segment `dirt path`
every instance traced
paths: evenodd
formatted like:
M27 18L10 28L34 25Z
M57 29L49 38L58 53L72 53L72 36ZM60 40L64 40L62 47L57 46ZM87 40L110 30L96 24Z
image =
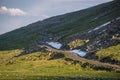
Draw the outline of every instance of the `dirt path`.
M86 59L81 57L76 54L75 53L63 50L59 50L52 47L48 45L45 44L41 46L43 46L46 47L48 51L58 52L65 53L66 53L68 57L74 60L78 60L77 61L89 63L91 65L95 67L95 66L101 68L105 68L107 70L118 72L120 72L120 66L119 65L115 65L107 63L103 63L98 61ZM42 45L38 45L39 47Z

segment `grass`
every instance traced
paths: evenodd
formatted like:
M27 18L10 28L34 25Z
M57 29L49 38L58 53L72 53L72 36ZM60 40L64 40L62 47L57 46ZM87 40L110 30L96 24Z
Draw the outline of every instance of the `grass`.
M28 28L29 29L25 28L21 28L16 30L15 30L5 34L1 35L0 36L0 50L6 51L7 50L23 49L27 47L33 46L37 41L39 39L43 36L41 35L40 35L38 30L33 31Z
M69 42L68 45L71 49L73 49L84 44L86 42L84 40L76 39L76 40Z
M0 71L1 75L0 76L4 76L5 79L6 77L6 79L12 76L14 77L21 76L34 76L32 77L37 76L64 76L79 77L94 78L92 77L97 78L95 77L100 78L119 78L119 73L110 72L102 71L96 71L89 68L85 68L85 69L83 68L79 65L72 65L72 64L67 62L63 60L50 60L52 61L44 60L39 60L35 61L27 61L14 64L5 66L1 66L3 67L1 68L0 69L2 69L1 73ZM7 77L8 75L9 77Z
M120 44L117 45L109 47L106 49L102 49L96 52L96 56L98 56L99 60L101 60L105 58L110 58L112 60L120 61Z
M39 79L44 80L73 80L88 79L92 80L94 78L103 80L103 79L107 80L111 79L115 80L120 79L120 73L110 72L106 71L105 69L101 70L99 69L99 65L103 67L105 66L98 63L96 63L97 67L95 66L90 67L90 65L92 65L94 61L87 60L88 62L86 63L84 58L81 62L82 63L77 63L75 64L73 60L69 61L65 60L67 56L63 53L58 53L54 52L50 54L49 52L36 52L22 56L18 57L14 57L22 52L24 48L34 45L38 40L44 36L43 33L41 36L40 31L44 31L44 29L41 29L41 24L38 22L27 26L2 35L0 35L0 79L3 80L13 79L12 80L16 79L21 80L19 79L35 80ZM83 10L63 15L60 19L61 19L65 22L60 22L58 25L50 23L48 18L48 22L50 24L43 24L45 25L43 26L48 28L45 30L48 32L55 33L55 37L58 37L63 36L63 41L67 40L70 36L82 31L94 28L104 23L120 16L120 7L116 6L116 4L111 4L114 2L110 2L110 3L103 4L98 6ZM96 56L98 56L99 60L101 60L109 57L110 59L120 61L120 45L118 44L119 45L112 46L108 48L97 51ZM69 42L70 43L66 44L72 48L75 48L85 43L85 41L84 40L76 39L76 40ZM106 14L100 17L98 16L105 13L107 13ZM97 17L99 17L98 19L92 20ZM91 68L94 67L98 69ZM51 27L49 28L46 26Z
M69 36L77 33L81 31L84 31L89 29L94 28L101 25L102 24L103 24L111 20L120 16L119 14L120 14L119 8L114 5L110 5L109 3L109 5L101 7L102 8L99 8L100 6L97 8L99 9L94 9L89 12L89 10L85 10L85 11L82 17L80 16L75 20L69 23L65 24L59 26L54 28L55 27L51 28L51 29L50 31L54 33L58 36L63 36L64 34L64 39ZM105 13L107 14L103 16L98 18L99 19L94 20L92 20L102 14ZM114 8L110 9L108 8L111 8L111 6Z
M47 32L50 32L55 33L56 36L54 37L59 37L63 36L63 42L65 39L66 41L68 37L77 33L81 31L87 30L93 28L94 28L104 23L120 16L120 10L119 6L116 5L118 4L111 2L103 4L90 8L79 11L74 12L59 16L55 17L52 17L59 21L62 19L64 21L57 24L49 23L50 21L51 23L51 19L47 19L48 23L44 24L44 27L47 27L41 29L41 22L36 22L38 23L31 24L25 27L20 28L5 34L1 35L0 36L0 50L8 50L21 49L34 45L43 35L40 34L40 32L45 31L45 28ZM96 17L100 17L99 18L94 20ZM98 16L102 15L101 17ZM102 14L106 14L104 15ZM50 27L51 26L53 27Z
M111 72L107 72L103 70L95 70L89 67L84 68L79 64L74 64L70 61L68 61L64 60L64 58L60 58L48 60L51 57L47 53L39 52L34 53L19 57L11 59L8 58L10 58L10 57L20 53L23 50L19 50L13 51L14 50L6 52L4 51L0 51L0 59L1 59L3 54L5 58L10 60L7 60L1 61L0 68L0 79L28 79L30 80L35 79L39 79L43 80L47 78L48 79L58 80L65 79L70 79L91 78L113 78L118 79L120 74L119 73ZM65 57L65 55L63 56Z

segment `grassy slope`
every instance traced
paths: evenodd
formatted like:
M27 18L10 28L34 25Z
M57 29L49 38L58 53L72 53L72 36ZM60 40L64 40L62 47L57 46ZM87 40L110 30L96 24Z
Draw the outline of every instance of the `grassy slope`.
M36 41L37 40L43 36L38 33L41 32L41 29L33 29L30 27L23 27L25 28L21 28L8 33L0 36L0 50L6 50L4 51L0 51L0 79L17 79L24 78L29 79L46 78L43 76L47 76L47 79L53 79L54 76L55 80L59 79L59 77L63 79L69 79L71 75L71 77L85 77L90 78L88 77L112 78L119 78L120 73L108 72L101 70L95 70L91 68L88 67L84 68L79 64L73 64L72 62L66 61L64 59L46 60L51 57L45 54L47 53L42 54L41 52L40 52L19 57L20 58L9 59L12 57L17 54L18 54L23 51L18 49L27 47L33 45ZM55 27L48 29L49 32L52 32L56 34L56 36L60 36L62 35L65 37L62 39L65 39L70 35L74 34L80 31L86 30L92 28L93 28L108 21L112 19L120 16L120 12L119 7L115 7L115 5L109 5L110 3L108 4L104 4L97 7L92 8L80 11L73 13L66 14L63 18L68 19L66 20L67 22L61 24ZM96 20L92 20L92 19L105 12L109 12L110 9L110 12ZM100 57L101 56L103 52L101 51L97 53ZM71 41L70 45L73 46L74 46ZM108 50L102 50L107 52L108 52L109 48ZM111 52L112 51L114 50L110 48ZM82 44L81 42L80 40L80 44ZM79 40L78 43L76 44L79 44ZM71 20L69 21L67 21L67 20ZM37 24L36 28L38 26ZM110 8L109 10L107 9Z
M25 26L25 28L21 28L8 33L4 34L0 36L0 50L9 50L20 49L33 45L33 43L35 43L37 39L41 38L43 36L39 35L38 31L39 32L40 31L35 30L37 31L33 31L29 29L28 30Z
M96 27L110 20L120 16L120 7L118 7L116 3L111 2L109 3L101 4L101 5L90 8L83 10L70 13L63 15L57 16L47 19L43 21L40 21L36 23L31 24L27 26L13 31L2 35L0 35L0 50L8 50L21 49L32 45L36 43L36 41L42 37L42 36L44 36L39 33L46 29L44 28L41 27L47 27L46 30L47 32L51 32L55 34L57 38L59 36L64 36L63 38L64 40L71 35L76 33L82 31L92 28ZM94 19L97 17L99 17L98 19Z
M70 77L83 78L114 78L118 79L120 74L118 73L111 72L107 72L102 70L97 70L97 71L93 69L88 66L89 67L84 68L79 64L75 64L71 61L66 61L64 60L65 56L63 58L51 60L46 60L51 57L50 56L44 53L39 52L35 52L37 53L26 55L27 56L22 56L18 58L14 58L7 61L8 60L1 60L0 69L0 79L39 79L37 78L41 79L44 78L42 79L48 78L46 79L61 80L59 79L63 77L63 79L69 79ZM12 51L8 51L8 53L6 54L4 54L4 51L1 51L0 54L1 52L0 59L3 56L7 56L6 59L7 59L11 58L6 55L9 55L13 56L13 52L15 56L17 54L22 51L20 50L13 51L12 49ZM56 79L53 79L54 78Z
M84 40L76 39L76 40L69 42L68 45L72 50L73 47L73 49L79 46L84 44L86 42Z
M64 35L64 39L65 38L68 36L76 33L82 31L92 28L96 27L102 24L115 18L120 16L120 7L116 6L116 4L112 3L108 3L110 4L103 4L99 6L87 9L80 12L80 13L84 13L82 15L80 14L81 15L75 14L79 16L80 16L80 17L70 23L65 24L61 26L54 28L51 29L51 33L52 32L56 34L58 35L56 36L63 35ZM99 17L98 19L94 19L94 18L98 17ZM103 15L100 17L98 16Z
M100 57L99 58L99 60L105 59L106 58L110 58L111 60L115 60L120 62L120 44L116 45L110 47L106 49L102 49L97 52L96 51L96 56Z

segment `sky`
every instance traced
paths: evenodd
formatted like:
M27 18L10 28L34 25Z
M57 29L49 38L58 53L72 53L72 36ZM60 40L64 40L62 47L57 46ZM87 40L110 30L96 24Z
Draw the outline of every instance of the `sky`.
M54 16L63 14L79 10L94 6L99 4L111 1L113 0L0 0L0 34L2 34L13 30L27 25L37 21L41 20Z

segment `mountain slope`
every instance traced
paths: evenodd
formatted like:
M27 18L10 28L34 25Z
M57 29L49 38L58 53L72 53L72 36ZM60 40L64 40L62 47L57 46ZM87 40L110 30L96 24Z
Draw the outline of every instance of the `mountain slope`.
M118 3L114 2L108 2L110 3L106 3L93 7L79 11L74 12L62 15L49 18L42 21L39 21L35 23L29 25L21 28L2 35L0 35L0 50L4 50L21 49L27 47L28 47L35 44L40 39L44 36L48 36L46 35L51 34L54 36L55 40L57 39L57 40L61 39L60 40L66 41L68 37L77 33L81 31L84 31L98 26L104 23L120 16L120 8Z
M97 79L104 80L119 80L120 78L120 23L120 5L119 0L115 0L107 3L102 4L86 9L57 16L52 17L44 20L36 22L15 30L4 34L0 36L0 79L5 79L6 80L11 79L34 80L40 79L41 80L76 80L82 79L89 80L87 79L94 80L99 80ZM85 54L86 55L82 56L79 54L75 54L74 50L76 50ZM59 48L54 48L53 44L58 46L56 47L63 46ZM50 45L50 41L51 43L53 45Z

